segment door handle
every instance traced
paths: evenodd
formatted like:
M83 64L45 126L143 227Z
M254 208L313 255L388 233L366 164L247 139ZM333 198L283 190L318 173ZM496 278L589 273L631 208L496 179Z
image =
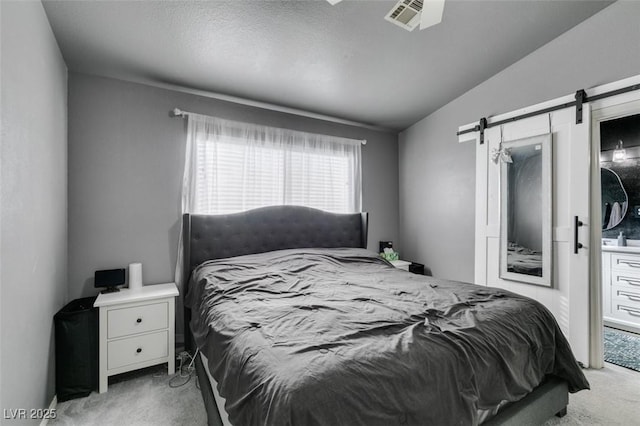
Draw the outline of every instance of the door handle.
M574 254L577 254L579 249L584 247L583 244L578 241L578 228L583 226L585 224L581 221L580 221L578 216L574 216Z

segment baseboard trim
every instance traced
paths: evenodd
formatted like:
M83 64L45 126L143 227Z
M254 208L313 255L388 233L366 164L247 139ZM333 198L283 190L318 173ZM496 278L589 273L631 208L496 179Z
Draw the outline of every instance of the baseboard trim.
M54 395L50 404L48 408L48 413L54 413L57 408L57 395ZM48 417L42 419L39 426L46 426L48 423L49 419Z

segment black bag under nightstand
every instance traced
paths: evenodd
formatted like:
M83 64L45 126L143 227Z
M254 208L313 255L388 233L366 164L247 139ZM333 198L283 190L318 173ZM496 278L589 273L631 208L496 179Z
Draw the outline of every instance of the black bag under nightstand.
M56 374L56 395L59 402L87 396L98 387L98 318L97 309L92 307L96 297L89 297L73 300L54 315L55 334Z

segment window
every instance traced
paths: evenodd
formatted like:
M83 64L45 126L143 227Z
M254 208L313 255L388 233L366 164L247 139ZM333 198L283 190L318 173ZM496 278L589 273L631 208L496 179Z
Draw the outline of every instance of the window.
M263 206L289 204L308 206L338 213L356 212L361 210L361 178L360 161L362 141L255 125L193 114L189 114L187 153L187 163L185 167L185 183L183 203L183 210L198 214L220 214L233 213Z

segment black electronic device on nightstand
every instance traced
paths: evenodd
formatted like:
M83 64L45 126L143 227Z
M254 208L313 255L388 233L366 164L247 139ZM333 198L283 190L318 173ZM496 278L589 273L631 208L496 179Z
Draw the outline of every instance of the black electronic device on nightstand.
M387 248L393 249L393 242L391 241L379 241L379 253L380 253L384 252L384 249Z
M119 292L118 286L125 284L125 268L120 269L102 270L95 271L94 280L94 287L99 288L105 288L101 293Z

